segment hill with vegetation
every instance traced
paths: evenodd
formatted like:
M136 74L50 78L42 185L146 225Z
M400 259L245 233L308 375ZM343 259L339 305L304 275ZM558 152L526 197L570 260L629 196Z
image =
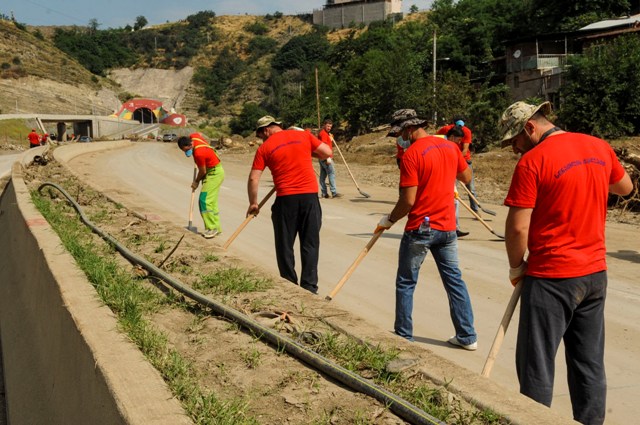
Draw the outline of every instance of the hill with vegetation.
M118 88L113 82L92 74L72 57L56 48L38 32L32 33L10 21L0 20L0 90L3 94L0 98L0 113L30 113L34 112L51 113L57 112L82 113L111 113L118 102L116 95Z
M162 94L204 132L214 137L227 133L250 134L256 117L268 113L300 126L317 125L319 115L332 117L347 137L369 132L387 122L394 109L412 107L425 117L437 117L438 125L461 113L473 127L478 151L486 148L495 140L498 115L512 101L507 85L496 83L489 64L504 55L504 41L548 32L572 30L588 23L626 13L633 2L627 0L576 2L560 0L552 4L536 1L515 4L506 0L437 0L429 12L411 13L401 20L335 30L310 24L310 15L218 16L212 11L199 12L177 22L148 26L145 18L139 15L133 27L101 30L95 19L86 27L27 29L15 22L15 26L39 52L56 47L49 56L58 60L39 65L48 70L32 75L23 64L31 60L18 54L5 56L6 78L72 79L67 85L83 85L95 90L108 88L121 99L136 96L159 97L160 87L172 93ZM567 82L557 120L568 129L612 137L638 134L640 127L640 108L636 107L638 96L623 95L637 92L638 73L633 71L640 52L640 43L631 35L576 59L565 76ZM437 74L433 73L433 35L438 43L437 58ZM54 76L61 65L73 72ZM108 76L124 85L120 88L107 80ZM617 58L616 67L609 66L612 57ZM168 72L152 75L157 68ZM601 105L595 114L592 105ZM81 71L80 64L92 74ZM527 99L536 103L543 99Z

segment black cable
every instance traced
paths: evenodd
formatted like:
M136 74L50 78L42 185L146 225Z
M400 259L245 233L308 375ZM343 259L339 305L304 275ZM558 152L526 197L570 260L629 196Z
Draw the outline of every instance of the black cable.
M96 226L86 217L81 208L65 190L53 183L45 182L38 187L39 194L44 187L50 186L60 191L67 199L78 213L83 223L89 227L109 243L131 263L142 267L148 271L150 275L163 281L180 293L193 300L212 309L217 315L232 320L252 332L256 337L263 338L278 349L283 348L286 352L349 387L355 390L370 396L381 402L397 415L411 424L420 425L447 425L400 397L380 387L355 373L335 364L326 358L306 347L270 328L264 326L241 313L213 300L185 285L143 258L137 256L119 243L116 239Z

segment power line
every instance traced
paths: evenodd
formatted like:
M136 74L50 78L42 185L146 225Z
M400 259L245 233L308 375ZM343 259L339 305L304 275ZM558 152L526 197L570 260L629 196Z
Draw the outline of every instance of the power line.
M78 23L81 23L86 24L86 22L84 22L80 19L74 16L69 15L61 11L52 8L48 6L43 5L30 0L20 0L23 2L28 3L41 8L50 13L54 13L58 15L62 16Z

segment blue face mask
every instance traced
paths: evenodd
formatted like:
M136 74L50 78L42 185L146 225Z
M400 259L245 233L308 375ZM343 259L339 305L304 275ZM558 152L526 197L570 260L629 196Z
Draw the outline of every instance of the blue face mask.
M190 149L184 152L186 157L191 157L193 153L193 149Z
M400 135L397 139L397 144L404 149L407 149L411 144L410 140L404 140Z

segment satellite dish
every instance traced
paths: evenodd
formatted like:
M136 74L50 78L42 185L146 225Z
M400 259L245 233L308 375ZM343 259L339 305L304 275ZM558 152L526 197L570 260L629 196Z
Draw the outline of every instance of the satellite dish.
M519 50L515 50L513 54L513 57L517 59L518 58L521 56L521 50L517 49Z

